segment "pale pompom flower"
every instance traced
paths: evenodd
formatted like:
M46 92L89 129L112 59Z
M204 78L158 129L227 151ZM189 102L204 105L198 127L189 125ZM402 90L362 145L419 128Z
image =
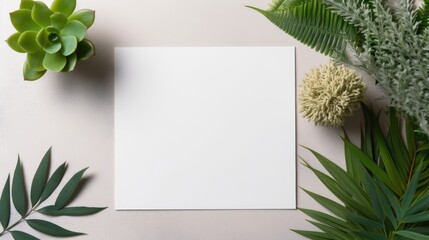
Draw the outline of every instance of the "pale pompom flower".
M307 74L302 83L299 96L300 104L300 111L304 117L312 121L317 125L334 126L344 126L344 117L353 115L353 112L360 107L360 102L363 98L363 93L366 89L366 85L361 77L356 75L355 71L349 69L342 65L332 63L313 69Z

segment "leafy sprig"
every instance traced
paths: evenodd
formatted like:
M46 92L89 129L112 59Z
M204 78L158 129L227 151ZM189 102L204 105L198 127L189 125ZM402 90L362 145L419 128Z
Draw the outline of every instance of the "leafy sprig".
M68 206L74 196L79 193L81 183L85 172L87 168L83 169L72 176L64 186L58 195L54 204L41 207L39 206L50 197L60 184L65 174L67 167L66 163L61 164L54 172L51 176L49 176L51 161L51 149L49 149L44 156L37 169L33 177L29 197L27 193L24 180L24 175L21 161L19 157L17 162L12 180L12 184L10 184L10 175L8 176L0 197L0 223L3 229L0 233L0 238L10 233L15 240L32 240L39 239L29 234L21 231L13 230L17 225L26 222L30 227L39 232L49 235L59 237L70 237L84 234L82 233L68 230L51 222L45 220L29 218L32 214L37 213L43 214L49 216L84 216L98 213L106 208L96 207L86 207L82 206L72 207ZM21 217L19 220L14 223L10 224L11 209L12 202L15 209ZM28 210L29 205L32 207Z

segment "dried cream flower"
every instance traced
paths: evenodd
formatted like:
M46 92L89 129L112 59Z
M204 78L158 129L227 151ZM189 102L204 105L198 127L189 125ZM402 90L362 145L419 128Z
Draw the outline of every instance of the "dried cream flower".
M359 103L363 98L363 94L367 85L363 82L362 77L356 75L355 71L334 63L330 64L313 69L304 79L299 96L300 104L300 111L305 117L312 121L317 125L340 126L344 125L344 117L352 115L354 111L360 107Z

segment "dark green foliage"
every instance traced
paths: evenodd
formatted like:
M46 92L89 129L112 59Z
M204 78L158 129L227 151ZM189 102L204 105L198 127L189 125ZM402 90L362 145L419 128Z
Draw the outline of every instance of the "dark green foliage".
M375 239L429 239L429 175L429 142L421 139L409 123L400 117L392 108L389 112L389 124L386 133L381 128L376 115L370 109L363 105L366 123L362 133L360 146L351 143L346 134L343 139L345 150L346 169L344 170L325 157L314 151L310 150L330 175L323 173L305 162L304 163L339 200L339 203L307 190L304 191L320 204L326 208L327 212L323 212L306 209L300 210L314 220L308 221L318 228L321 232L313 231L293 230L310 239L353 239L360 240Z
M10 177L7 179L0 198L0 222L4 229L0 233L0 238L9 232L15 240L32 240L37 238L25 232L14 230L14 227L24 221L32 228L42 233L59 237L68 237L82 235L83 233L76 232L65 229L53 223L38 219L28 219L29 216L36 212L51 216L84 216L98 213L106 208L102 208L81 206L73 207L69 207L72 197L80 193L79 185L87 168L84 169L75 174L65 185L60 192L55 205L38 208L42 203L49 198L54 191L60 184L64 176L66 169L66 164L64 163L57 168L54 173L50 176L51 153L51 149L49 149L43 158L37 169L32 182L30 200L27 196L22 165L19 158L15 169L11 188L10 186ZM23 217L13 224L9 224L11 207L11 197L16 211ZM31 201L32 208L28 211L28 201Z

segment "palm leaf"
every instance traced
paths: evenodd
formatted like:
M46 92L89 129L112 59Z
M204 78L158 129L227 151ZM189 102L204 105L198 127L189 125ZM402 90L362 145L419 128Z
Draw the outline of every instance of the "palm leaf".
M296 230L294 231L310 239L342 239L371 240L394 239L398 240L415 239L428 239L429 229L429 147L428 140L422 141L415 134L414 125L403 121L394 110L390 109L389 123L386 135L381 129L378 116L370 109L365 106L364 111L366 124L362 134L361 149L350 141L346 133L344 138L345 154L347 168L344 170L322 155L312 150L308 149L322 165L327 174L313 167L304 161L304 165L310 169L328 189L333 194L338 198L339 202L327 198L307 190L303 190L330 212L326 213L308 209L300 209L311 218L310 223L320 229L320 232Z
M259 12L281 29L299 41L324 54L331 56L335 55L344 56L347 43L354 43L356 36L356 29L351 25L345 22L343 18L333 13L319 0L303 1L292 1L277 1L266 11L253 7L249 7Z

